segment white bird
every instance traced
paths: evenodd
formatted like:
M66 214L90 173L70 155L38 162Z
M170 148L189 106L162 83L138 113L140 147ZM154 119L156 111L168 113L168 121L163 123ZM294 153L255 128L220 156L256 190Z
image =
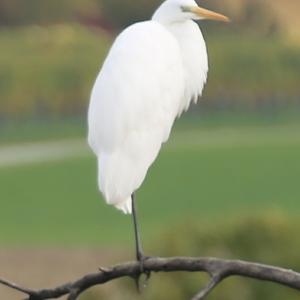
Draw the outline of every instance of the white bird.
M134 193L141 186L149 168L159 154L162 144L168 140L173 123L190 106L191 102L196 102L201 94L207 78L208 66L207 50L203 36L199 27L193 20L210 19L225 21L230 21L226 16L201 8L197 4L194 0L166 0L156 11L151 20L134 24L123 31L116 39L107 57L97 78L92 92L88 115L88 142L98 159L98 180L99 188L108 204L112 205L126 213L133 213L135 228L137 258L140 262L143 257L136 223Z

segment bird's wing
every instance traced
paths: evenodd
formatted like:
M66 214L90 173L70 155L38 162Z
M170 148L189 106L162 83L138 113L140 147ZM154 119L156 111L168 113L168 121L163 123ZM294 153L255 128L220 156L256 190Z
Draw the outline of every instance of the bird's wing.
M184 77L181 54L178 43L172 35L159 24L154 21L148 21L135 24L124 31L116 40L105 62L93 88L88 118L89 126L89 143L98 158L99 166L99 186L108 202L117 206L126 200L141 184L149 167L156 157L163 142L167 140L172 126L178 112L181 100L184 93Z

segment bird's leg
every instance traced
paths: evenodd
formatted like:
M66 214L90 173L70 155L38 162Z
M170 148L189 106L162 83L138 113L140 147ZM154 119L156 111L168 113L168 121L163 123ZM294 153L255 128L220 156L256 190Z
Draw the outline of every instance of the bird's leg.
M132 197L132 212L134 229L135 237L136 256L136 259L140 262L142 262L144 257L143 251L142 248L140 235L138 222L137 218L136 203L135 203L136 198L134 192L131 197Z
M140 292L140 286L139 281L141 274L146 274L146 281L148 280L150 276L150 272L145 272L144 267L144 263L147 258L143 253L138 223L137 217L136 204L136 200L134 192L131 197L132 199L132 211L134 230L135 238L136 258L137 260L140 264L140 272L136 278L136 282L137 288Z

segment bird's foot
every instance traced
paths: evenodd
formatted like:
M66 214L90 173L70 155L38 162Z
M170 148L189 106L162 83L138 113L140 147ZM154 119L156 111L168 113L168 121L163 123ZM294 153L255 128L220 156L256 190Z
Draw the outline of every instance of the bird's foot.
M136 287L139 293L141 293L143 289L147 287L147 284L151 276L151 271L145 269L145 261L152 257L148 256L144 256L142 253L138 253L137 256L137 260L139 263L139 271L136 275L134 279L135 279Z

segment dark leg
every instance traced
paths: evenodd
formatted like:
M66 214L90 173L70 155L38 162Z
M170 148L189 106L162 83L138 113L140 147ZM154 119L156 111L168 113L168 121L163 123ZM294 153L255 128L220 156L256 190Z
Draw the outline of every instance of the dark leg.
M140 262L143 263L144 257L143 251L142 249L140 236L138 223L137 219L137 215L135 199L135 194L133 193L131 197L132 197L132 212L134 228L135 238L136 255L136 259ZM140 270L143 271L143 270L144 269Z
M140 282L140 278L142 274L146 274L146 278L143 284L144 288L145 287L150 277L150 272L144 269L144 263L147 258L143 253L140 236L138 223L137 219L137 215L135 199L135 194L133 193L131 197L132 197L132 212L134 228L135 237L136 257L137 261L140 263L140 271L137 275L135 279L136 284L137 288L138 291L141 292Z

